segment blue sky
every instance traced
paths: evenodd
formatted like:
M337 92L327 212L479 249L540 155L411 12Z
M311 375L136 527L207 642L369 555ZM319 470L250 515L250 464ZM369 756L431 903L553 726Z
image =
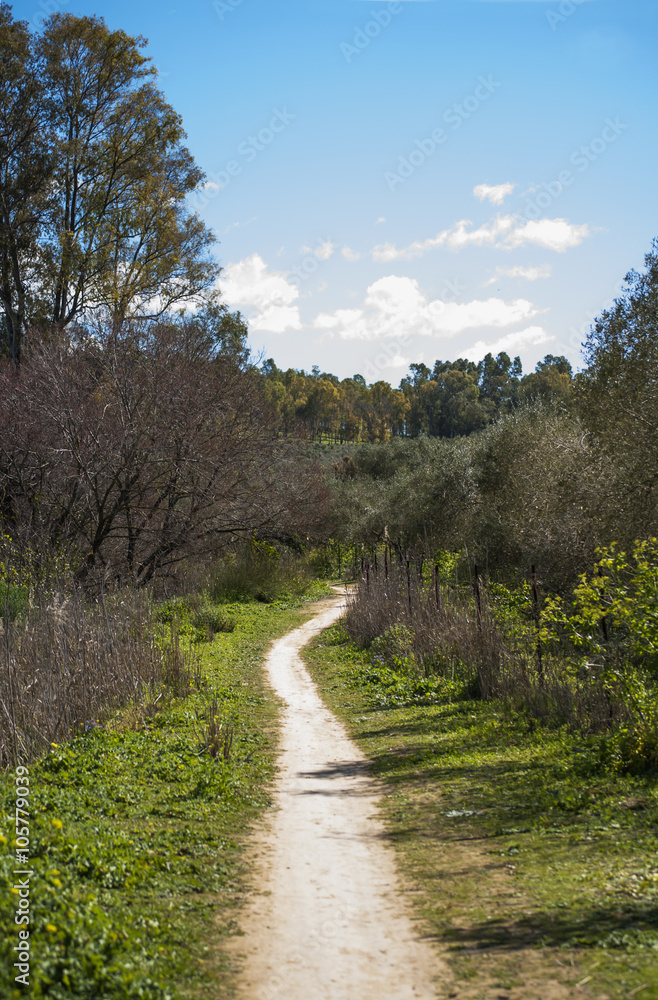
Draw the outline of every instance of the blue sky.
M184 4L59 0L58 10L103 15L110 26L145 35L166 97L183 116L190 149L209 178L193 204L217 235L225 301L248 316L252 347L283 366L310 369L314 363L343 377L358 372L397 384L410 362L483 356L488 350L520 355L527 371L546 353L566 354L576 367L589 321L618 293L625 272L641 265L658 228L658 196L656 189L655 54L658 8L653 0L431 0L193 0ZM35 24L58 0L23 0L13 5L14 14Z

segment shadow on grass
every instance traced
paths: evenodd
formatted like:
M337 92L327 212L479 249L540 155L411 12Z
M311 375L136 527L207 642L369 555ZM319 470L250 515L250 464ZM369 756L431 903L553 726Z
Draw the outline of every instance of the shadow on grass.
M466 927L446 928L444 938L451 947L484 951L511 952L539 944L550 947L597 947L612 948L643 947L654 950L658 945L658 904L636 903L625 902L618 905L591 907L578 912L571 909L563 915L555 912L537 912L512 920L499 918L480 922Z
M482 729L482 720L479 715L474 718L465 717L463 710L448 713L444 712L426 717L385 722L377 728L362 730L359 736L372 739L388 737L396 733L405 737L435 738L439 729L453 753L460 753L468 750L479 751L489 748L500 751L502 735L507 738L506 747L520 747L527 745L529 749L533 745L529 729L519 724L503 723L499 726ZM437 744L433 741L432 745L437 751ZM392 713L401 709L390 709ZM380 709L378 715L383 714Z

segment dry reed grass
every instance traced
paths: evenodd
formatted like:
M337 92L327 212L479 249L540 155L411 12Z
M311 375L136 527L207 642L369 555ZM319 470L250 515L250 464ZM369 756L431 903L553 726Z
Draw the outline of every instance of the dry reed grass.
M30 760L47 750L52 743L62 742L101 723L118 707L134 700L146 715L157 713L164 691L181 697L190 690L193 668L191 654L182 649L174 632L170 643L157 643L146 593L123 592L88 603L79 592L69 590L68 594L37 598L18 620L11 622L9 614L0 620L0 765L6 767L17 760Z
M457 666L467 669L473 679L477 678L484 697L496 697L498 682L505 671L505 651L501 638L486 607L477 608L463 593L439 586L436 577L431 583L424 580L416 566L407 561L392 561L385 572L366 566L357 586L350 595L346 619L347 633L362 647L379 637L391 637L392 647L397 647L398 654L407 653L424 673L454 674Z
M470 589L440 586L437 571L429 581L417 562L394 559L377 568L365 563L356 587L349 596L345 624L347 633L360 647L369 646L377 639L376 648L392 666L404 659L406 666L426 675L437 674L453 680L457 677L486 700L499 699L514 707L523 708L534 718L568 725L586 732L602 731L621 719L630 719L632 713L621 695L616 695L593 680L587 670L576 670L557 656L538 656L536 636L530 631L524 636L506 637L497 624L485 587L479 577Z

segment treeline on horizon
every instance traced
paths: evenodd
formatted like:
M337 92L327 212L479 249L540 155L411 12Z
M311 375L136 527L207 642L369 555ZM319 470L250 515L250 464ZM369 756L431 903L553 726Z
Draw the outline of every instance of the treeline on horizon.
M501 352L494 357L490 352L478 363L462 358L452 362L437 360L431 369L423 363L413 363L397 389L382 379L369 385L361 374L342 379L315 366L310 373L295 369L280 370L271 358L262 363L261 370L266 380L265 393L276 415L276 431L285 436L292 434L316 441L343 443L366 441L383 442L396 437L456 437L479 431L501 416L529 403L566 401L570 397L574 378L571 365L565 356L546 355L533 372L524 375L520 358Z

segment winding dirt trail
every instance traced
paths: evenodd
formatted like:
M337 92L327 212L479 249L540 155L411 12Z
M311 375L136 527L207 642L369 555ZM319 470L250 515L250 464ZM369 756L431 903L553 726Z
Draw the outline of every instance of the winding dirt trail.
M233 939L231 951L243 957L239 991L246 1000L433 1000L437 994L432 978L448 971L409 919L402 902L393 854L385 844L383 827L377 816L377 786L369 776L367 760L322 701L298 653L303 646L340 616L343 601L336 597L310 621L275 643L265 664L272 688L287 703L282 716L280 769L275 792L276 813L257 836L254 862L259 889L249 903L242 925L244 936Z

